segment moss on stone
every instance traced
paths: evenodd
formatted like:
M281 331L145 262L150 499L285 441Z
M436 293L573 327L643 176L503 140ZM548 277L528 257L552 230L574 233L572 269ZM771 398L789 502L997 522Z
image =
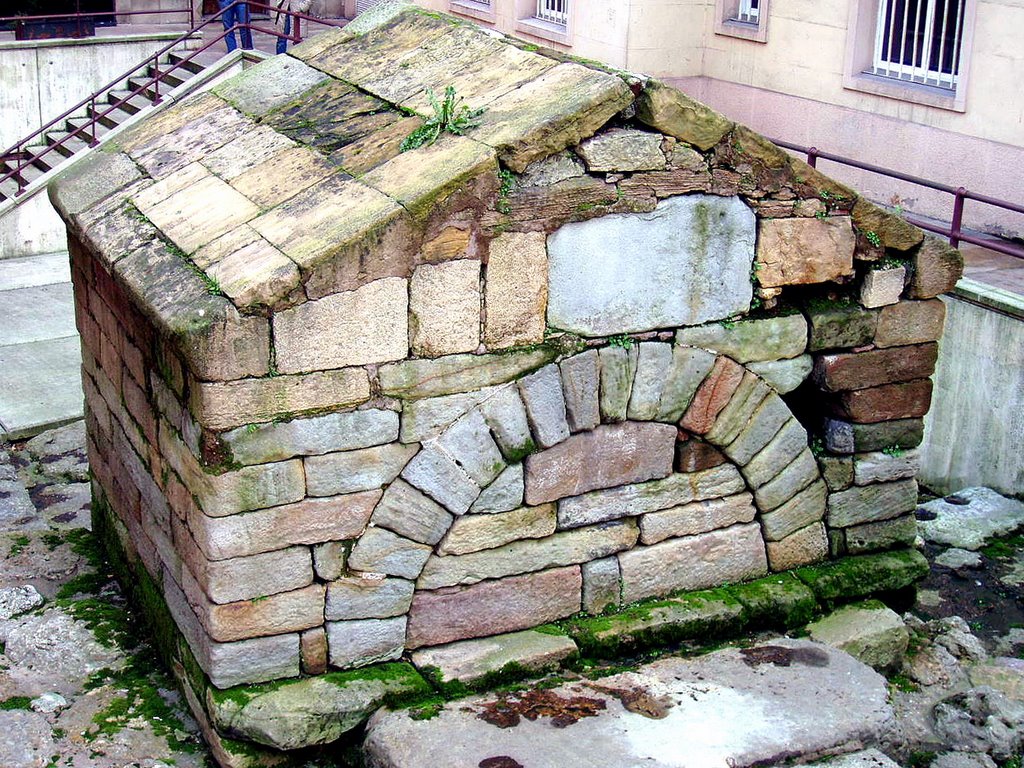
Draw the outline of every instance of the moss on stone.
M910 586L927 575L929 569L927 559L913 548L876 554L852 556L826 564L797 569L794 574L813 591L818 600L826 607L875 594L898 591Z
M805 625L814 616L818 609L817 601L812 591L789 573L770 576L753 582L733 586L728 588L732 595L746 608L749 627L771 627L787 630Z

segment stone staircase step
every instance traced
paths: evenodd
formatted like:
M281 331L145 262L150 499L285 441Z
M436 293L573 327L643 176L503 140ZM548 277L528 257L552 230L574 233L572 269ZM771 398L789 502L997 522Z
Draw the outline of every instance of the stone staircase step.
M47 144L51 146L57 145L53 151L46 156L49 163L55 165L64 159L69 158L78 152L89 147L89 140L88 135L84 140L81 135L71 137L70 132L66 131L51 131L46 134Z

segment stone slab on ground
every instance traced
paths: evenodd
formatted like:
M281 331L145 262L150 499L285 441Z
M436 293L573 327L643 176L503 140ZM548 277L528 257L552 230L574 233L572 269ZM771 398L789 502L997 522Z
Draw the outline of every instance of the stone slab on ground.
M70 283L71 279L69 256L66 251L56 252L16 258L0 258L0 292L57 283Z
M369 722L364 747L373 768L498 765L561 768L568 765L616 768L685 766L695 768L729 765L735 768L777 762L797 754L803 759L870 746L889 733L895 724L884 678L844 653L808 641L785 639L743 650L731 648L694 659L667 658L625 673L593 681L579 681L551 689L474 697L445 706L433 720L413 720L406 711L377 713Z
M935 514L935 520L919 520L919 531L926 541L969 550L978 550L993 538L1008 535L1024 525L1024 503L1005 497L993 490L982 487L966 488L944 499L937 499L922 505L924 509ZM946 499L954 499L955 504Z
M414 651L411 658L415 666L422 671L432 668L436 669L441 683L456 681L468 684L484 680L490 673L496 673L513 663L519 668L536 672L558 666L561 661L577 652L577 645L568 636L528 630L520 632L452 643Z
M79 339L77 335L8 346L0 346L0 439L13 439L38 433L47 428L81 418L83 411L83 395L80 378L81 356Z
M898 768L899 764L894 761L877 749L870 749L841 756L823 762L822 765L828 768Z
M901 665L909 642L909 632L899 615L878 601L867 601L863 603L843 607L808 626L809 636L814 640L842 650L878 670L898 669Z

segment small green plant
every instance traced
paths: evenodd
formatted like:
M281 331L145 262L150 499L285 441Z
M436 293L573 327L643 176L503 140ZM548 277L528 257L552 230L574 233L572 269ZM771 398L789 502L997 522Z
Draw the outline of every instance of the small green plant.
M612 346L628 349L633 346L634 342L630 337L624 334L609 337L609 345Z
M427 96L434 113L418 128L405 138L400 146L400 151L405 152L424 146L430 146L440 137L441 133L446 132L456 135L463 135L465 131L478 125L477 118L484 113L484 108L473 110L458 97L453 86L449 85L445 90L443 100L439 101L432 89L427 89Z
M881 247L881 238L876 232L872 231L868 231L864 233L865 237L872 246L876 247Z
M498 199L496 207L499 213L506 214L511 213L511 206L508 199L514 189L516 180L514 174L505 168L498 171L498 176L500 183Z
M9 554L10 557L16 557L30 544L30 540L27 536L19 535L13 538Z
M894 444L886 447L882 449L882 453L889 456L894 457L899 457L903 456L905 452L899 444Z
M821 436L813 438L810 445L811 454L817 458L825 455L826 451L825 444L823 439Z
M245 430L246 434L252 434L258 431L259 425L254 423L246 424Z
M907 266L903 260L890 256L888 256L872 263L871 268L874 270L879 270L894 269Z

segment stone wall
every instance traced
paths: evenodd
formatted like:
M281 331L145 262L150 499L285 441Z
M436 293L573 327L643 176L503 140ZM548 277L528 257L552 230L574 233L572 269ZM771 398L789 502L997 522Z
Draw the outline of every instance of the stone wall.
M135 554L159 588L201 668L217 688L372 664L456 640L504 633L673 592L743 581L837 555L902 546L913 541L917 456L944 306L934 298L959 276L959 256L749 132L665 87L550 59L506 45L524 64L478 77L490 84L532 68L546 87L516 85L468 137L446 136L432 146L400 154L396 144L412 127L387 102L324 74L340 66L372 94L380 57L429 32L441 43L492 55L493 39L431 17L409 12L383 26L384 39L339 32L333 46L318 38L142 125L51 191L69 226L96 493L119 519L122 546ZM336 175L326 155L362 167L358 179ZM295 82L326 90L318 97L294 100ZM371 102L340 125L341 104Z

